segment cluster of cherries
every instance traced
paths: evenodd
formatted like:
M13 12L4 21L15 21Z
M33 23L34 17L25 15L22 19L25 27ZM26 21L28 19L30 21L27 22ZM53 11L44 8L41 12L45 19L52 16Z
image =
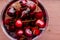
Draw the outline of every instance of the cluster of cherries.
M6 29L9 35L11 35L13 37L17 38L19 40L23 40L21 39L27 40L31 40L35 37L39 35L41 32L40 28L45 28L45 24L46 25L44 21L44 15L42 11L36 12L34 12L36 8L36 0L28 0L30 1L24 0L19 0L19 2L21 5L21 7L19 11L17 10L13 7L8 7L7 11L6 12L5 14L4 12L5 16L5 17L3 21L5 25L4 26ZM30 38L32 39L27 39ZM16 0L16 2L17 2L17 1ZM14 4L14 3L13 2L13 4ZM11 5L12 5L12 4L11 3ZM40 7L39 6L39 8L40 8ZM37 11L38 11L38 10L37 9ZM10 18L7 18L8 17Z

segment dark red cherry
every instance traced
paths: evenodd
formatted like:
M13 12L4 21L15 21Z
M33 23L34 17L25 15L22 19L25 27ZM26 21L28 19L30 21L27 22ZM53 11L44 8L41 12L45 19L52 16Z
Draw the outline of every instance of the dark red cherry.
M11 26L9 26L9 31L13 31L11 32L15 31L15 26L13 25Z
M20 0L20 2L22 6L26 6L27 0Z
M27 5L31 10L32 11L34 11L36 8L36 6L34 2L30 1L29 2L28 0Z
M40 28L44 28L45 26L45 24L43 20L37 20L36 23L36 25L40 27Z
M33 34L34 35L39 35L40 34L40 30L36 28L32 28Z
M4 24L10 25L9 24L11 20L12 19L7 19L4 21Z
M21 18L23 19L27 18L27 14L24 12L22 12Z
M41 12L36 12L35 16L37 19L41 19L43 15L43 13Z
M15 25L17 28L21 28L22 26L22 22L19 18L17 21L16 19Z
M21 16L21 11L17 11L16 13L17 17L18 15Z
M36 6L35 5L31 5L30 8L33 12L36 8Z
M33 36L32 35L32 30L31 32L30 27L27 27L25 30L25 35L29 37Z
M23 30L17 30L16 33L17 36L22 36L23 34Z
M13 17L15 16L16 12L15 8L12 7L8 9L7 12L8 16Z

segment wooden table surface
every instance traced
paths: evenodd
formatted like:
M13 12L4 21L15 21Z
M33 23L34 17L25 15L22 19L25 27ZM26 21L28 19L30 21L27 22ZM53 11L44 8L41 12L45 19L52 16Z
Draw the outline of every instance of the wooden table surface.
M35 40L60 40L60 0L40 0L44 3L43 4L46 8L48 13L49 19L48 26L46 30L46 31L42 34L43 35ZM0 40L10 40L4 33L1 28L0 26ZM6 3L8 3L8 0L0 0L0 12L1 14L2 10Z

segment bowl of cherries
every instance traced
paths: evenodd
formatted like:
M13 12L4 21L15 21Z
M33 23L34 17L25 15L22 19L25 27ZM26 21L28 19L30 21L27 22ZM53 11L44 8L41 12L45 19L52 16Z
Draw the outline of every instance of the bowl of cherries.
M15 0L11 2L7 5L2 14L1 26L5 34L12 40L33 40L42 34L42 33L46 28L47 23L47 19L48 19L46 11L42 5L38 0Z

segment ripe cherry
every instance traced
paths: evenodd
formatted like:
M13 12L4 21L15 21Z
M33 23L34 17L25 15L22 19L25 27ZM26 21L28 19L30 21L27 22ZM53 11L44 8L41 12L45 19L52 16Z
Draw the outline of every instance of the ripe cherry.
M17 28L21 28L22 26L22 22L19 18L17 21L16 19L15 25Z
M27 18L27 14L24 12L22 12L21 18L23 19Z
M32 11L34 11L36 8L36 6L34 2L30 1L29 2L28 0L27 5L31 10Z
M8 16L13 17L15 16L16 12L15 8L12 7L8 9L7 12Z
M41 19L43 15L43 13L41 12L36 12L35 16L37 19Z
M25 30L25 35L29 37L33 36L32 35L32 32L29 28L28 26Z
M23 7L26 6L27 0L20 0L20 2Z
M15 31L15 26L13 25L8 27L10 28L8 30L12 32Z
M4 24L10 25L9 24L11 20L12 19L7 19L4 21Z
M37 20L36 23L36 25L40 27L40 28L44 28L45 26L45 24L43 20Z
M36 28L32 28L33 34L34 35L39 35L40 34L40 30Z
M16 33L17 36L22 36L23 34L23 30L17 30Z

